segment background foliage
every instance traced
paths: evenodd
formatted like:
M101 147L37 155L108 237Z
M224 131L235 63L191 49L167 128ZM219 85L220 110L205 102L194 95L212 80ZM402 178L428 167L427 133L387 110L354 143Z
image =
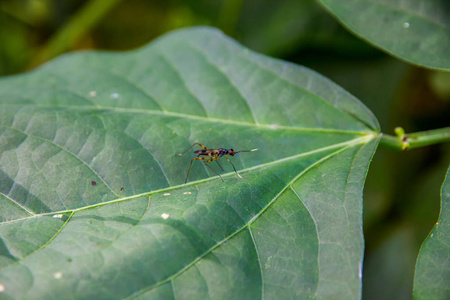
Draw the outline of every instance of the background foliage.
M221 1L191 0L181 1L109 0L105 1L3 0L0 4L0 75L19 73L39 65L61 53L81 49L129 50L138 47L172 29L195 25L211 25L217 27L246 46L256 51L307 66L325 75L355 95L371 109L380 121L382 132L391 133L394 126L403 126L408 133L447 126L450 113L450 74L416 67L389 56L350 34L316 2L311 0L293 1ZM363 279L363 296L367 299L391 298L404 299L411 297L415 261L421 244L436 221L439 213L439 188L443 180L450 157L450 146L443 144L407 152L397 153L379 148L371 165L364 193L364 216L366 249Z

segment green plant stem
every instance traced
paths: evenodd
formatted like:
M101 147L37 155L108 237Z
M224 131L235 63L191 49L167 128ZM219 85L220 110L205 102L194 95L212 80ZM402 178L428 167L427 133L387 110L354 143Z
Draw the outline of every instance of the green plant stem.
M446 142L450 141L450 127L439 129L420 132L410 134L406 134L402 128L398 127L395 130L397 136L392 136L383 134L382 139L381 137L380 145L393 150L398 150L400 151L413 149L434 144Z
M93 27L117 4L122 0L91 0L76 13L72 16L70 20L63 25L58 31L37 54L36 57L32 63L32 66L36 66L66 51L71 47L84 35Z

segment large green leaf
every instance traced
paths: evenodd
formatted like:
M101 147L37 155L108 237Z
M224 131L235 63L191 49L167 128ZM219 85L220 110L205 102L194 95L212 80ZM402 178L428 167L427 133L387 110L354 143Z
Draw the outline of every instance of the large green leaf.
M238 299L327 298L358 299L361 292L361 267L363 252L361 193L368 166L378 142L378 123L371 113L351 95L311 70L252 53L211 28L197 28L174 32L135 52L111 53L85 52L62 57L33 72L0 80L0 218L0 283L5 297L46 299L66 297L83 298L120 298L129 297L193 299L222 298ZM226 160L222 161L224 182L202 163L194 160L188 184L184 185L186 172L193 154L189 152L182 157L174 156L198 141L209 147L232 147L239 150L258 148L256 152L240 153L230 158L244 179L237 178Z
M324 0L318 0L348 28L362 38L383 50L399 58L415 64L427 67L450 70L450 58L449 54L450 44L450 2L446 0L381 0L377 1L369 0L350 0L346 1Z
M450 299L450 289L449 285L450 279L450 226L449 222L450 216L450 168L441 189L441 210L439 219L422 246L417 260L415 274L413 295L415 299Z

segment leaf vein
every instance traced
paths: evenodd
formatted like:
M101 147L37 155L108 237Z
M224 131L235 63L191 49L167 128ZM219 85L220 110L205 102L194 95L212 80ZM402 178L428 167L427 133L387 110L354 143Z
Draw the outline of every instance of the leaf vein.
M264 281L263 270L261 262L261 258L259 253L257 244L253 234L252 228L253 227L249 225L248 228L249 233L251 238L254 245L255 251L257 255L258 263L260 271L261 281L261 300L264 300L265 296L264 291L264 286L265 288Z
M250 113L255 124L259 124L259 123L256 116L255 116L254 112L251 108L250 104L246 98L242 93L242 92L231 80L228 74L226 73L222 70L215 64L209 59L205 52L202 52L201 50L191 43L189 43L190 48L204 57L205 57L205 61L211 66L228 81L229 85L238 93L240 97L243 101L242 101L247 108Z
M30 210L26 207L22 205L17 201L14 199L10 197L6 194L0 191L0 195L2 195L7 199L9 200L14 204L31 216L36 216L36 214L31 210Z
M292 184L290 187L290 188L292 191L297 197L303 205L313 221L317 239L319 241L319 234L317 223L318 225L318 223L316 219L310 210L301 199L297 192L292 188ZM321 243L319 242L318 245L317 259L317 263L319 275L318 277L321 278L320 273L321 270L320 265L319 252L320 254ZM317 298L317 294L318 288L319 283L315 286L314 297L315 298Z
M195 99L204 112L205 113L204 117L206 118L208 117L208 113L204 105L200 100L189 87L186 83L186 82L176 67L162 51L159 52L159 53L163 60L171 67L174 72L178 77L183 86L189 95L191 95L193 99Z
M38 136L30 134L26 132L10 126L3 126L24 134L30 137L34 137L41 140L45 141L53 145L58 148L65 153L66 153L73 157L79 161L88 168L91 172L95 174L99 179L116 197L120 198L120 197L106 182L98 173L98 172L93 169L89 164L71 152L55 142L45 138Z
M166 111L165 107L161 104L153 94L146 90L137 83L130 78L119 72L115 72L111 70L104 68L99 68L97 69L105 72L110 75L123 81L130 85L134 88L139 91L146 96L151 101L159 107L161 111Z

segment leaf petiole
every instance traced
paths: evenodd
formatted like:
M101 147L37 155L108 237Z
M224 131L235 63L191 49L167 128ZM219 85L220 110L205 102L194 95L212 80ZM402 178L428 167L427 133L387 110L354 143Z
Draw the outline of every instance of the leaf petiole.
M450 141L450 127L408 134L404 132L403 128L399 127L395 128L396 137L394 136L383 134L380 143L380 145L390 149L399 151L408 150L421 147Z

